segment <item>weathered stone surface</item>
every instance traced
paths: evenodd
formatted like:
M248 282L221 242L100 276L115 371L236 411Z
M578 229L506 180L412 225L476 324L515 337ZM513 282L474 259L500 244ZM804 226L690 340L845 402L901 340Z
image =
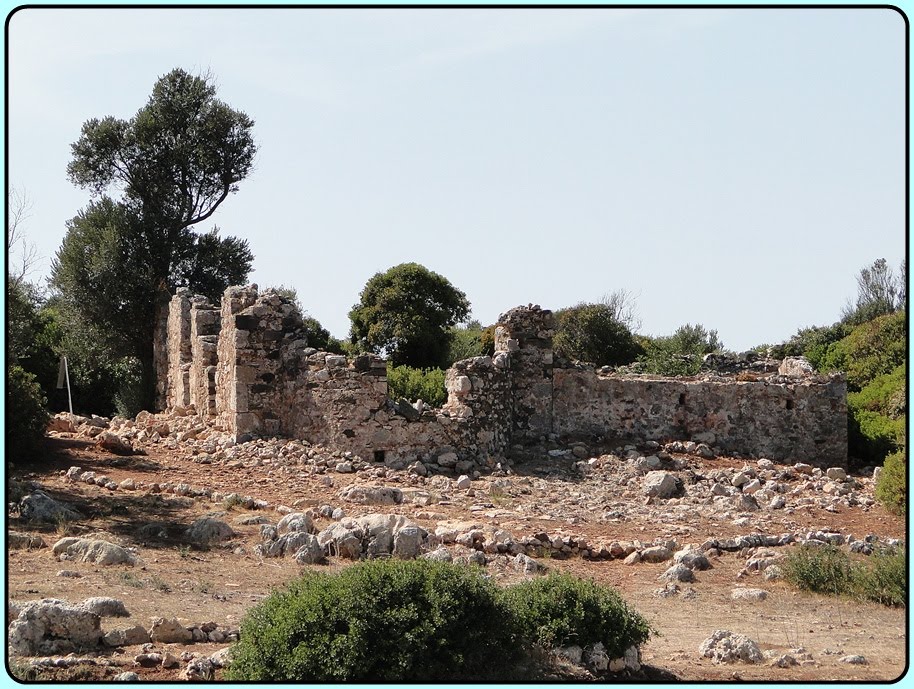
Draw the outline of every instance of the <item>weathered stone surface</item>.
M694 581L694 575L691 569L680 563L672 566L660 575L659 579L663 581L690 583Z
M61 560L72 560L95 563L101 565L136 564L136 557L124 548L120 546L103 540L68 537L59 540L53 547L52 552Z
M316 536L309 534L305 534L306 538L295 553L294 557L297 563L302 565L311 564L317 564L324 561L324 548L319 542Z
M36 535L22 533L10 530L7 534L7 541L9 549L38 549L47 547L47 545L41 537Z
M660 545L646 548L640 552L640 561L652 563L656 563L666 561L672 557L672 552L665 546Z
M150 636L147 630L141 625L136 625L132 627L112 630L104 635L103 640L106 645L112 647L119 647L145 644L150 642Z
M234 538L236 534L229 524L221 520L209 517L204 517L194 521L192 525L186 530L185 537L192 542L202 544L207 544L225 541Z
M54 599L44 599L23 604L17 618L10 623L8 630L8 647L12 655L45 655L70 652L74 650L87 649L97 646L102 635L99 615L78 606L72 606L63 601Z
M700 657L711 658L714 662L721 663L741 662L752 663L758 663L763 661L763 655L754 641L743 635L733 633L727 630L715 630L712 635L703 641L699 648Z
M768 594L765 590L750 588L736 588L731 591L731 598L734 600L742 600L754 602L762 601L766 599Z
M133 448L128 442L116 434L109 431L104 431L96 437L96 446L118 455L129 455L133 454Z
M279 533L295 531L303 531L309 533L315 533L316 531L313 521L309 515L299 512L286 514L279 522L276 528Z
M150 633L151 640L156 643L181 643L191 641L193 637L192 632L181 624L178 620L173 618L169 619L159 617L154 619Z
M664 471L651 471L646 474L642 483L643 493L651 497L666 498L672 498L677 493L677 482L674 476Z
M393 505L402 503L403 499L403 495L401 489L378 486L372 486L352 485L344 489L340 494L340 498L349 502L361 504L386 505Z
M79 603L78 607L87 610L96 614L100 617L129 617L130 615L125 606L123 601L108 597L91 597Z
M83 515L48 496L45 492L38 490L23 497L19 504L20 515L22 519L27 521L51 523L65 521L75 521L81 519Z

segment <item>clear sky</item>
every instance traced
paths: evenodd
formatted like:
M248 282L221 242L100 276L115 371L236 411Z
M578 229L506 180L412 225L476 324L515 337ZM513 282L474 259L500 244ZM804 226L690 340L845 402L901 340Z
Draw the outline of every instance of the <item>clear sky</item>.
M144 104L156 79L176 67L217 76L220 99L253 117L259 150L254 171L205 226L248 239L255 258L252 282L295 287L306 310L339 338L348 332L348 312L371 274L413 260L443 274L468 295L474 316L487 325L514 305L532 303L555 309L625 288L636 295L643 334L667 334L688 321L717 329L726 347L737 350L785 339L802 326L832 323L855 292L858 269L883 256L896 268L904 256L904 21L898 13L884 9L842 10L177 10L29 9L12 16L9 37L9 181L33 200L25 228L43 258L32 279L44 280L69 220L90 198L65 179L70 150L85 119L110 115L128 119Z

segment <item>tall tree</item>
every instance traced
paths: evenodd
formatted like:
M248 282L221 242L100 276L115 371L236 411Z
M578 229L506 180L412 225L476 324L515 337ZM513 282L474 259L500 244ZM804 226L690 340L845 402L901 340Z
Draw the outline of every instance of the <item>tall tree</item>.
M252 134L253 120L217 99L212 76L193 76L178 68L157 80L147 104L128 121L110 117L89 120L83 125L80 138L72 146L72 157L66 172L75 185L90 190L96 199L68 223L68 232L52 266L52 285L59 290L66 321L92 330L113 357L136 357L143 369L144 407L152 407L154 383L152 345L155 327L175 287L186 286L215 300L228 284L245 281L253 258L245 240L218 237L216 229L199 235L190 228L208 219L251 170L256 149ZM117 194L116 201L104 192Z
M896 277L891 267L884 258L879 258L870 266L862 268L857 276L858 294L855 304L848 303L843 310L842 321L855 325L860 324L882 315L890 314L903 305L905 286L902 281L906 279L906 264L902 264L902 280ZM899 294L903 295L899 301Z
M443 367L449 365L448 352L452 337L451 328L468 317L470 306L465 294L454 286L444 277L416 263L405 263L373 276L366 284L360 295L360 301L350 312L352 343L367 350L386 354L395 365L405 364L416 367Z

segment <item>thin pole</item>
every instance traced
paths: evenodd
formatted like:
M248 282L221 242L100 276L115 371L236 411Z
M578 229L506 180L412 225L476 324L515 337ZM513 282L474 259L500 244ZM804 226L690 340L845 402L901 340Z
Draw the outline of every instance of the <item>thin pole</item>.
M68 365L67 358L65 355L63 358L67 386L68 396L69 410L71 417L73 414L73 410L71 393L69 377L68 370Z

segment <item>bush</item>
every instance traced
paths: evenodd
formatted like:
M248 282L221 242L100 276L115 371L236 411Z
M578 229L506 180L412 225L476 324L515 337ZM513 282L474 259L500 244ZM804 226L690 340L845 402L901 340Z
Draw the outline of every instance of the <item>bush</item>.
M907 588L907 566L906 553L904 549L900 549L893 552L876 552L872 557L872 564L868 566L862 563L855 566L853 570L853 587L857 597L885 605L898 607L905 605L905 595Z
M464 327L452 327L451 332L451 338L447 357L450 363L477 356L492 356L494 352L494 326L483 328L478 321L472 321Z
M354 565L335 575L309 572L253 609L242 622L240 642L232 650L233 662L227 673L230 680L299 682L304 681L420 681L478 679L510 671L510 663L521 654L511 616L500 601L495 585L468 568L427 561L375 560Z
M555 349L558 354L567 358L590 362L598 366L619 366L634 362L643 351L636 341L631 331L617 316L616 312L610 305L603 303L582 303L575 306L561 310L556 313L557 328L554 340Z
M844 551L832 545L815 547L804 545L790 551L784 563L784 575L786 580L802 590L837 595L848 592L851 580L851 560Z
M868 561L853 562L844 551L834 546L821 547L802 546L789 553L785 563L785 579L802 590L833 595L844 595L892 606L904 605L907 578L906 569L907 564L904 550L876 552Z
M5 451L8 461L15 463L28 460L28 455L36 451L45 432L49 419L45 399L34 375L27 372L17 365L7 366L6 418Z
M881 316L856 327L845 337L839 341L829 345L820 366L823 371L838 370L846 371L848 384L850 390L861 390L880 375L888 374L906 362L906 314L903 310L892 314Z
M405 365L394 366L389 362L387 368L389 396L394 399L405 398L413 403L420 399L431 406L439 407L446 402L447 396L445 385L445 370L436 368L424 369L413 368Z
M643 372L666 376L687 375L694 375L699 372L704 355L723 350L723 343L719 340L717 330L707 330L701 325L685 324L677 329L673 335L647 339L644 346L645 354L639 358L639 367Z
M652 631L646 620L636 612L630 609L615 590L563 574L551 574L546 577L523 582L506 588L502 596L529 641L546 647L576 644L583 648L602 641L610 658L621 657L629 646L644 644Z
M890 511L897 514L906 514L906 489L907 485L906 472L906 459L905 452L901 451L892 454L886 457L883 468L875 487L875 497Z

